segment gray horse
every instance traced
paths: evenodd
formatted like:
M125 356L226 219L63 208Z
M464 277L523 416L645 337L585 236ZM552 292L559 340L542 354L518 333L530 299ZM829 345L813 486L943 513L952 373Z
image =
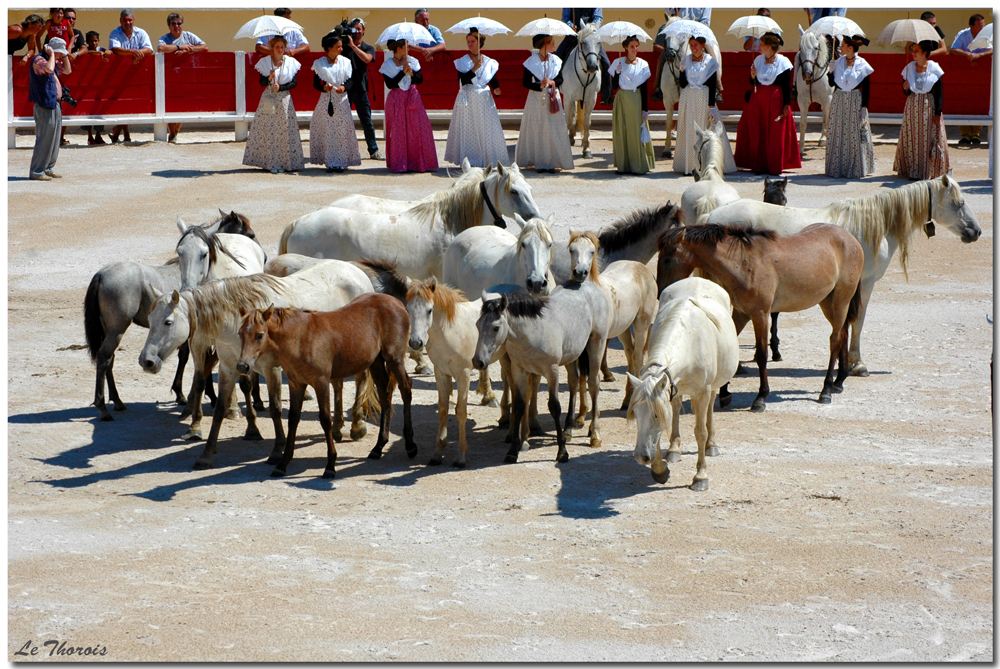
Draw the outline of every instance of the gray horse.
M505 458L505 463L515 463L522 448L523 432L520 428L525 413L530 375L545 376L549 391L548 407L555 423L558 448L556 462L567 463L566 437L570 435L575 412L575 397L572 390L579 387L579 376L581 372L588 376L591 401L593 411L590 432L590 446L601 446L598 400L598 363L606 345L609 307L603 291L591 282L557 287L549 296L535 296L522 293L493 297L484 293L481 314L477 324L479 334L473 366L485 370L499 346L505 345L511 368L511 385L514 391L511 446ZM560 417L561 408L558 398L559 366L566 366L571 393L565 432Z
M155 291L164 292L180 289L181 277L178 263L175 257L163 265L153 266L132 262L118 262L105 266L94 275L89 285L84 302L84 326L89 353L96 366L96 387L94 405L98 410L101 421L114 421L113 417L105 406L104 384L107 380L108 392L116 411L126 411L126 406L120 399L113 376L113 368L115 353L125 332L132 323L145 328L149 328L148 317ZM208 235L218 232L242 234L251 238L256 238L245 216L233 212L227 214L220 210L221 219L203 228ZM189 354L187 344L178 353L178 367L171 386L177 403L181 405L187 403L182 388L183 373ZM214 390L209 383L206 393L214 406L216 400Z

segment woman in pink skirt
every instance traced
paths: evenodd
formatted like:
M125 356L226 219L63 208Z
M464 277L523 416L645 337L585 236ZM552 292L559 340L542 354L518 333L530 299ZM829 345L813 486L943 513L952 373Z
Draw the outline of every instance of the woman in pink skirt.
M387 45L394 57L386 59L380 70L386 85L390 90L385 102L386 146L387 167L394 172L414 171L419 173L438 169L438 161L430 122L416 87L423 79L418 61L408 55L406 40L388 40Z

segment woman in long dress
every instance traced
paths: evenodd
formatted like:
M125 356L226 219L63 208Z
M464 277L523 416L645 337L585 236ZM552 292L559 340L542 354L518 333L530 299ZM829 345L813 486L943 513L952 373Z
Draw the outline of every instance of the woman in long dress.
M860 47L870 42L860 34L849 38L845 37L841 46L842 56L836 60L828 76L834 91L829 116L825 169L826 176L843 178L860 178L874 173L874 149L868 116L869 88L869 77L874 70L868 62L857 53Z
M693 36L689 41L690 53L682 62L679 83L681 91L678 113L677 141L673 170L688 175L698 166L698 157L694 149L696 138L695 125L704 130L721 128L719 135L723 145L724 173L731 173L737 170L731 147L716 106L716 95L718 62L705 51L706 38Z
M941 115L943 99L942 83L943 69L934 61L928 60L930 53L939 45L929 39L911 46L911 52L915 60L908 63L902 72L904 95L907 96L893 168L898 175L917 180L930 179L946 174L949 169L949 160L944 123Z
M409 56L406 40L391 40L386 44L394 56L385 60L380 70L386 85L390 90L385 101L386 147L387 167L394 172L424 172L438 169L438 162L431 125L416 86L423 82L419 61Z
M349 58L342 56L345 41L351 37L332 31L324 37L321 43L327 55L313 62L313 85L321 94L309 125L310 163L325 164L328 172L343 172L347 167L360 165L361 161L348 93L351 88L353 67Z
M523 86L529 90L521 121L515 153L515 162L520 168L534 166L537 172L555 173L558 169L573 169L573 160L565 117L558 88L563 80L561 72L562 60L552 52L555 40L549 35L535 35L533 39L533 53L524 63Z
M255 67L260 76L260 84L265 87L252 123L243 158L242 164L260 167L274 173L304 169L303 150L295 111L289 91L297 85L297 74L301 64L294 58L285 54L288 40L278 34L270 40L271 55L258 61Z
M445 160L459 165L467 157L472 166L483 167L498 162L505 166L510 164L508 153L498 112L492 96L501 94L499 83L497 79L498 62L480 52L486 38L473 28L466 36L469 53L454 62L461 86L455 102L450 123L445 155Z
M645 174L655 167L653 147L649 134L647 84L651 74L648 64L638 57L638 37L629 35L621 44L627 55L615 60L608 69L612 79L612 89L618 89L614 99L613 110L613 157L617 173Z
M754 61L751 71L752 82L755 88L742 114L738 125L736 147L734 155L736 165L740 168L776 175L787 169L796 169L801 167L797 135L791 113L791 85L792 63L777 52L783 41L777 33L769 32L760 37L761 53Z

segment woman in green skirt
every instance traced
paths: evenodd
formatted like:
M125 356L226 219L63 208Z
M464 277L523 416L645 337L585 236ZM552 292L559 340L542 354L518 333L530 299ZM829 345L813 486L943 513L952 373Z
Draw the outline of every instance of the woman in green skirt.
M651 75L648 63L638 57L639 39L635 36L629 36L621 43L627 56L615 60L608 71L612 76L612 87L618 90L615 96L613 110L613 145L614 163L617 173L645 174L655 167L653 148L649 133L648 121L647 82Z

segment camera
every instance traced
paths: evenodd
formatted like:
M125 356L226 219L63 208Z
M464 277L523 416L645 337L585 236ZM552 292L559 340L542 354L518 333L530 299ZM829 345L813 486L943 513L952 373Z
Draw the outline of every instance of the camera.
M335 28L335 32L338 32L340 35L348 37L353 37L357 32L356 28L353 27L348 19L344 19L339 26Z
M60 102L65 102L74 108L78 105L78 101L70 96L70 88L64 85L62 88L62 96L57 100Z

